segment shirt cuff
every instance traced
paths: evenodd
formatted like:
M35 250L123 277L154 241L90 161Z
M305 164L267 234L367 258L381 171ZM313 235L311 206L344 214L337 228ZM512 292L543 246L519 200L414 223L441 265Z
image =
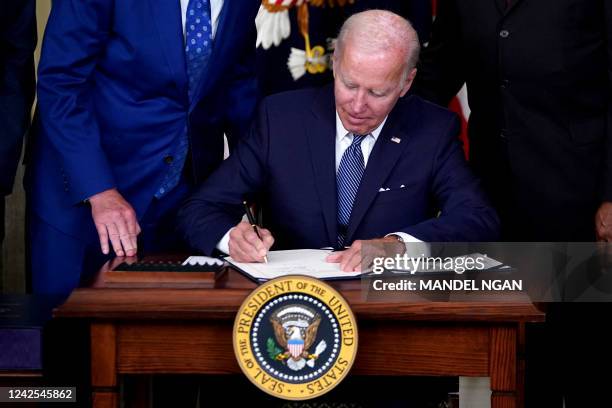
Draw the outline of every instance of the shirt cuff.
M216 249L228 255L229 255L229 248L230 232L235 228L233 227L225 233L225 234L217 244Z
M406 247L406 254L410 257L422 257L420 256L429 257L431 254L431 249L430 245L419 239L409 234L402 232L392 232L394 233L387 234L386 237L393 235L399 236L402 240Z

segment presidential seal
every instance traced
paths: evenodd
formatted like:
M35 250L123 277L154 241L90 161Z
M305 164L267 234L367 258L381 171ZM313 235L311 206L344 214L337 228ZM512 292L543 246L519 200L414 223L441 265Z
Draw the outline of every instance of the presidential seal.
M252 292L242 304L235 319L233 331L233 343L235 355L244 374L258 387L270 395L289 400L305 400L320 396L331 390L345 378L351 368L356 354L358 339L356 322L348 304L338 292L324 282L306 276L285 276L265 283Z

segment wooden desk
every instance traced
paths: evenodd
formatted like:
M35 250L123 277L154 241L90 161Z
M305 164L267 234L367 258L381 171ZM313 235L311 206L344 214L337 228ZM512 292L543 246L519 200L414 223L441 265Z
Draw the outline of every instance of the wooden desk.
M366 375L407 375L491 377L492 408L512 408L522 406L524 331L524 322L542 322L545 315L534 307L526 295L506 292L495 295L454 294L450 299L432 301L413 294L403 300L379 302L366 301L362 294L360 281L337 281L332 284L340 291L351 305L359 326L359 351L351 374ZM235 271L227 270L210 289L132 288L104 288L103 275L109 266L105 266L92 287L75 290L68 300L54 312L54 317L90 319L91 324L91 359L93 403L95 408L118 407L118 376L125 374L234 374L240 372L232 348L232 327L234 317L242 301L257 285Z

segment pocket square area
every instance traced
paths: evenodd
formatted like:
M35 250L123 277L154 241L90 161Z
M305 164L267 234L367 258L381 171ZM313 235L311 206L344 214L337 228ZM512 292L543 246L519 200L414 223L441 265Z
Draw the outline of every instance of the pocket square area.
M406 188L406 185L404 184L399 185L395 184L390 187L382 187L377 191L380 192L385 192L398 190Z

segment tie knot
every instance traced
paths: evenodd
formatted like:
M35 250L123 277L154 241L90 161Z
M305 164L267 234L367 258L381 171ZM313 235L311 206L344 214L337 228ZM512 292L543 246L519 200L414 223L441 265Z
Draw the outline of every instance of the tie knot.
M361 135L353 134L353 140L351 146L360 146L360 145L362 142L368 135Z

